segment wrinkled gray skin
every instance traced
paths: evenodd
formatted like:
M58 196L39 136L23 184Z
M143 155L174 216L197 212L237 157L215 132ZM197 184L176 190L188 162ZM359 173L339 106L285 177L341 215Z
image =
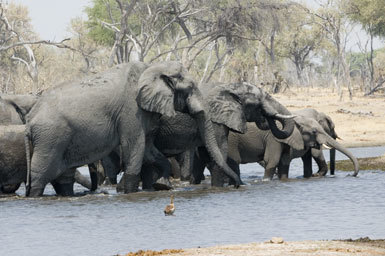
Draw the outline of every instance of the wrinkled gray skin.
M169 163L161 160L165 157L153 145L154 136L159 126L159 118L163 115L171 117L178 111L189 113L199 123L200 131L210 152L228 173L232 173L231 169L227 166L221 156L213 134L213 128L200 93L193 80L179 62L165 62L149 65L138 62L131 62L117 66L102 73L91 76L76 82L72 82L46 92L35 105L27 116L27 136L33 147L30 170L28 177L27 195L32 196L42 195L46 184L62 174L64 170L94 162L106 156L119 145L121 149L122 163L124 167L123 186L125 193L137 191L140 179L141 167L143 163L150 163L160 166L162 170L170 168ZM31 154L27 146L27 155Z
M214 123L214 133L223 157L225 160L227 157L227 139L230 129L243 134L246 130L246 122L254 122L262 128L266 129L264 125L265 118L268 120L272 131L275 136L282 138L288 137L293 130L294 124L287 112L282 110L279 103L268 94L258 87L246 83L230 84L210 84L201 86L200 89L209 105L211 119ZM187 151L183 156L181 176L182 180L188 179L194 164L192 157L195 150L198 146L202 156L196 164L207 164L212 176L212 186L224 186L224 173L211 159L203 146L202 140L197 132L198 126L196 122L188 116L178 112L176 118L172 119L162 116L160 129L155 140L155 144L158 149L168 157L175 156ZM281 130L276 127L274 120L278 120L284 124L284 128ZM142 185L146 187L145 177ZM285 114L286 119L282 118Z
M322 112L318 112L317 110L310 108L306 108L299 110L293 112L294 115L298 115L307 117L312 118L317 121L328 135L335 139L339 138L335 130L335 124L329 116ZM321 149L313 148L311 150L311 154L314 159L318 165L319 169L317 173L313 175L312 173L312 169L310 168L307 173L303 173L305 177L310 177L311 175L316 176L325 176L328 170L328 167L322 151ZM330 148L330 174L334 176L335 166L335 155L336 151L335 148Z
M1 137L0 139L2 147L0 149L0 191L8 194L13 193L19 188L20 184L26 180L27 164L25 158L26 157L24 140L25 128L23 124L25 120L24 118L36 102L39 97L32 95L10 95L0 94L0 131ZM73 188L68 188L61 185L62 182L67 180L70 175L74 176L74 170L68 170L65 174L54 181L54 187L58 195L68 195L73 193ZM91 184L86 177L82 175L76 170L75 180L79 183L88 188L91 189Z
M301 157L304 163L304 175L309 177L308 173L311 173L311 160L312 156L311 152L311 148L319 149L323 144L336 149L350 158L354 165L354 176L357 175L359 166L356 158L345 148L325 132L319 123L313 119L297 115L294 119L296 123L296 127L292 135L288 138L284 140L278 140L271 135L268 131L263 131L251 124L248 126L248 130L246 134L240 134L230 133L229 138L229 152L228 157L238 164L257 162L265 167L264 180L271 180L278 166L278 175L280 179L287 179L290 162L293 158Z

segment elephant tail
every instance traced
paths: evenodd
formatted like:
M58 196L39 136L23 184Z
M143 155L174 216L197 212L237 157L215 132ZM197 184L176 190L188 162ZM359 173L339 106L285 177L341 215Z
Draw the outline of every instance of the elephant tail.
M26 124L25 136L24 140L25 144L26 156L27 164L27 168L26 187L26 196L29 196L31 187L31 153L30 151L32 142L31 141L31 131L29 126L27 125Z

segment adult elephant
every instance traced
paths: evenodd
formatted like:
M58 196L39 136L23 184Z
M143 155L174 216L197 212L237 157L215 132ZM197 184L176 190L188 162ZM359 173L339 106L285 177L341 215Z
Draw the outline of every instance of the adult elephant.
M207 112L201 93L190 76L179 62L165 62L153 64L149 66L139 61L119 65L102 73L91 76L76 82L72 82L53 89L44 93L27 116L27 137L33 146L28 178L27 195L32 196L42 195L46 184L60 175L64 170L93 162L103 158L119 145L121 150L122 162L124 167L123 184L125 194L137 191L140 179L140 174L142 163L153 163L163 169L170 169L169 162L162 161L164 157L153 144L154 137L159 126L159 120L161 116L175 116L175 111L189 113L197 122L205 144L216 163L239 184L239 178L226 164L216 142L212 124ZM30 153L27 146L27 156Z
M318 112L318 111L312 108L307 108L295 111L294 110L293 114L307 117L312 118L317 121L328 135L335 139L339 138L335 130L335 125L331 117L322 112ZM319 168L318 172L316 174L312 174L312 169L308 169L308 172L303 175L307 176L307 177L312 175L315 176L325 176L328 170L328 166L323 155L323 151L321 149L313 148L311 150L311 154L313 158L316 162ZM336 152L335 148L330 148L330 174L334 176L335 168L335 156Z
M227 159L227 139L230 130L239 133L246 133L246 122L253 122L262 129L271 129L272 134L278 138L284 139L290 136L294 128L293 116L277 101L262 89L247 83L234 83L230 84L220 83L201 85L199 88L202 92L209 106L210 117L214 125L214 134L219 146L223 158ZM192 160L193 153L198 146L202 156L199 160L199 164L207 164L211 173L212 179L211 186L223 186L225 175L211 159L197 133L198 125L191 117L182 113L178 113L175 118L162 117L159 132L156 137L155 142L156 147L168 157L175 156L184 152L183 158L184 158L181 175L182 179L186 179L189 172L185 169L192 170L194 162ZM281 129L277 127L276 122L277 121L283 124ZM149 183L144 181L144 188ZM270 125L264 124L266 119ZM151 166L147 168L151 170Z
M0 149L0 191L3 193L14 193L26 179L27 167L27 163L25 159L26 154L25 151L24 138L25 126L24 128L25 117L37 101L39 97L32 95L14 95L0 94L0 139L2 147ZM63 196L73 194L73 187L64 186L70 178L75 181L89 189L93 190L92 184L82 175L76 170L68 170L63 175L52 182L56 193ZM90 173L92 178L92 173Z
M241 164L257 162L265 167L264 180L271 180L278 166L278 175L280 179L284 179L288 178L288 173L291 160L295 158L301 157L304 163L304 176L308 178L309 169L311 169L311 148L320 149L323 144L336 149L350 158L354 165L354 176L356 176L359 168L357 160L350 151L341 145L334 139L326 133L319 123L314 119L302 116L297 116L294 118L296 126L292 136L283 140L278 140L271 135L269 131L264 131L251 124L249 126L246 134L240 134L230 133L229 138L229 152L228 157L237 164Z

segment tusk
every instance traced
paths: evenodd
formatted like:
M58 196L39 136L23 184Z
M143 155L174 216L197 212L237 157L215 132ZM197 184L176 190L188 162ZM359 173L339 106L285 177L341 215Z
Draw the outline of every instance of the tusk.
M275 114L274 117L284 119L292 119L296 117L296 115L289 115Z
M325 144L322 145L327 149L331 149L333 148Z
M335 138L337 139L344 140L338 136Z

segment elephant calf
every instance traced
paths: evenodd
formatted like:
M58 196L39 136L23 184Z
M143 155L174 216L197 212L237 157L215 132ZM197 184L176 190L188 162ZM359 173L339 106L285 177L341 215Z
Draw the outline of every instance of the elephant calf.
M27 167L26 156L24 139L25 133L25 125L8 125L6 126L0 126L0 150L0 191L7 194L16 192L22 182L26 181ZM52 183L57 194L64 196L73 194L73 185L75 181L88 188L91 189L91 182L78 172L76 169L71 169L66 171L63 175L54 181Z

